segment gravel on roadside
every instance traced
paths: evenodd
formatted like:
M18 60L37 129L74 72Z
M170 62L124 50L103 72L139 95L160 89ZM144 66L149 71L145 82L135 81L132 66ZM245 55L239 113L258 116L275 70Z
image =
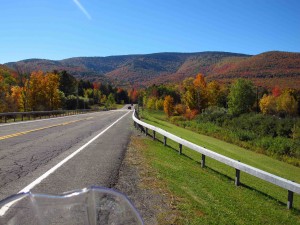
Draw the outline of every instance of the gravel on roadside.
M129 198L141 215L145 224L145 225L168 224L174 224L178 216L178 211L176 210L175 201L173 197L156 177L154 169L149 166L140 150L144 147L141 144L141 138L147 138L134 130L119 172L119 177L117 182L113 188L125 194Z

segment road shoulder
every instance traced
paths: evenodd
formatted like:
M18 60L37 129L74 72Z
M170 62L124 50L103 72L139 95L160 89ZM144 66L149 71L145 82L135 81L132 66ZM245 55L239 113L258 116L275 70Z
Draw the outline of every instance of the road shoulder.
M162 181L157 178L155 171L147 162L141 151L144 147L141 138L146 138L138 132L134 131L127 149L125 157L120 168L118 181L113 188L125 194L133 203L141 215L146 225L165 224L174 224L178 215L175 205L173 197L167 190Z

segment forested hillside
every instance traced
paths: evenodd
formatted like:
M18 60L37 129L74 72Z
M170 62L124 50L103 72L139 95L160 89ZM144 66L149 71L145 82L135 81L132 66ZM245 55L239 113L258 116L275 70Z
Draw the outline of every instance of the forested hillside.
M220 52L179 53L160 53L140 55L132 55L101 57L79 57L66 59L57 61L41 59L32 59L9 63L5 64L12 69L21 68L26 68L29 72L41 70L47 72L55 70L60 71L65 70L76 77L90 80L90 81L113 82L115 85L129 87L133 85L143 87L153 84L167 83L171 82L175 83L187 77L193 76L198 73L202 73L209 80L216 80L227 83L240 77L251 79L255 84L269 88L277 85L283 88L300 88L300 53L278 52L273 51L252 56L243 54Z

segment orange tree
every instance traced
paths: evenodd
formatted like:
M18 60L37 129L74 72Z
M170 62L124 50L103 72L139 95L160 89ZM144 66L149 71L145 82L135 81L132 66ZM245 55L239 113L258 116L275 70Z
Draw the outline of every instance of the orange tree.
M167 115L169 117L173 114L174 110L174 101L173 97L172 97L169 95L165 97L164 102L164 111Z

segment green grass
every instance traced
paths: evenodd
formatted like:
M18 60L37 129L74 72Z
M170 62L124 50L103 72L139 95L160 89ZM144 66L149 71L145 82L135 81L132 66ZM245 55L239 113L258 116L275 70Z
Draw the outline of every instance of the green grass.
M294 210L286 210L287 191L279 187L244 173L241 173L241 181L243 185L239 187L234 187L234 179L235 171L234 169L207 157L206 162L207 168L201 169L200 164L201 155L189 149L183 148L184 155L180 156L174 150L178 149L178 144L168 140L168 148L163 147L161 143L153 141L149 139L142 140L146 145L146 150L143 151L150 164L157 170L158 175L162 180L166 181L169 189L182 200L178 207L184 216L182 219L182 224L300 224L300 195L294 194ZM274 159L213 138L195 133L191 131L178 127L163 120L163 114L155 112L143 112L142 116L145 121L168 131L187 140L248 164L280 176L300 183L300 168L285 163ZM156 136L162 141L161 135Z

